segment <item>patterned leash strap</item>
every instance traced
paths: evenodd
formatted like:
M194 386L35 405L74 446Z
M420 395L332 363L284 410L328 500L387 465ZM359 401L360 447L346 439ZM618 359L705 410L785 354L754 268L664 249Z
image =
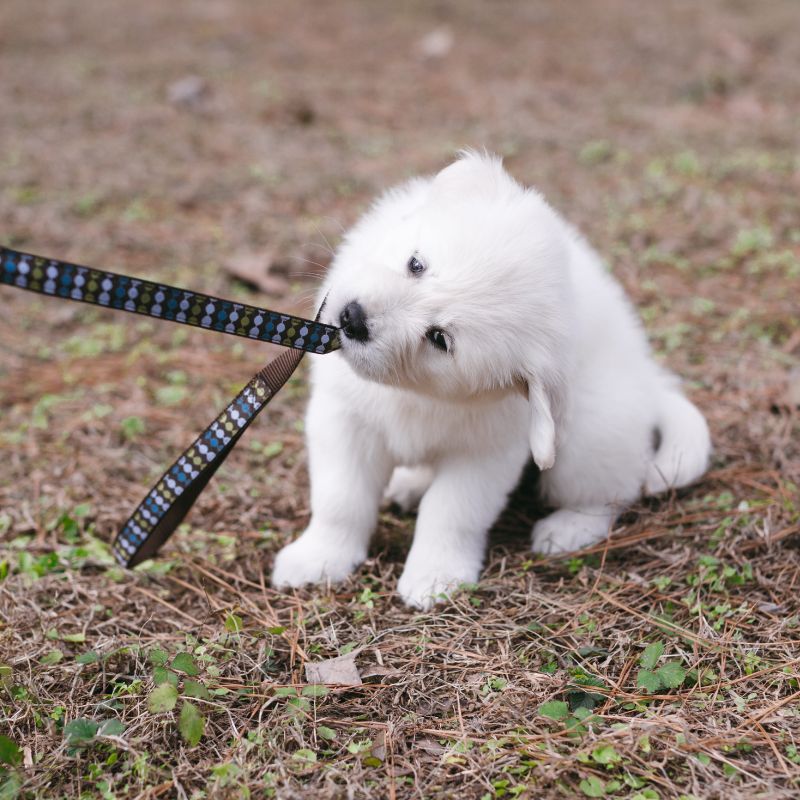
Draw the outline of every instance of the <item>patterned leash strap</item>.
M135 313L320 354L331 352L340 346L337 328L310 320L149 281L34 255L0 246L0 283L38 293Z
M270 362L252 378L233 400L164 474L148 493L118 533L112 546L113 553L121 565L130 568L155 555L184 518L199 495L250 424L287 381L299 364L305 352L328 353L338 349L340 344L337 328L319 323L319 313L313 321L181 289L21 252L0 246L0 283L39 293L136 313L268 342L290 348Z
M280 355L254 376L233 400L164 474L148 493L119 532L111 549L120 564L129 568L154 555L179 525L201 492L250 424L286 382L299 364L304 354L301 350L290 350Z

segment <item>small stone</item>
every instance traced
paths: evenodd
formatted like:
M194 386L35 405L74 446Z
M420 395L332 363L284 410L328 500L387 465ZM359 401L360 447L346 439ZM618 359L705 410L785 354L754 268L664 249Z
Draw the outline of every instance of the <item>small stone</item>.
M445 25L434 29L422 37L417 44L418 51L424 58L433 60L445 58L450 52L454 44L454 35L451 29Z
M196 75L188 75L177 80L170 84L167 90L167 98L171 104L186 107L196 107L202 103L208 96L210 92L210 88L206 80L200 76Z

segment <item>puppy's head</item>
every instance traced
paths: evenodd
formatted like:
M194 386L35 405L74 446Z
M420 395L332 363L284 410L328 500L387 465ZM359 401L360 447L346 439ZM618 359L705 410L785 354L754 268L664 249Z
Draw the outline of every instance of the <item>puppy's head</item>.
M431 179L416 179L384 195L347 235L334 260L325 287L328 297L325 318L342 327L342 354L356 373L367 379L458 402L468 402L521 389L531 403L531 445L537 462L544 469L552 464L555 445L555 417L560 409L569 314L565 227L539 195L516 184L496 158L468 153Z

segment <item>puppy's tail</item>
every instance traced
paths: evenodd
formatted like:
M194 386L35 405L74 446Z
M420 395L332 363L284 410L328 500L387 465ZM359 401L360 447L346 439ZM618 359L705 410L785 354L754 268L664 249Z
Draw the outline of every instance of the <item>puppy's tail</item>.
M689 485L701 477L708 467L711 450L710 436L706 420L698 409L678 389L666 388L661 400L659 420L653 434L653 448L655 452L647 468L645 490L646 494L655 494L671 489Z

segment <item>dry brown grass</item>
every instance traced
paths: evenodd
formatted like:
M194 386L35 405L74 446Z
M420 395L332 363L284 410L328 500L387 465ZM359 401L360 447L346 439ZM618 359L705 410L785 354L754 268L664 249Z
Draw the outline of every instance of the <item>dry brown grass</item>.
M1 290L0 298L0 733L18 745L22 759L0 781L24 797L182 798L259 796L332 798L635 797L796 797L800 789L800 553L800 416L788 390L800 358L800 163L797 156L797 3L589 3L577 15L569 4L451 3L394 8L350 0L310 10L299 4L108 2L98 5L52 0L35 13L23 0L6 0L0 8L0 238L29 249L253 300L218 268L233 251L261 250L289 272L293 289L284 297L257 297L275 307L309 310L310 274L321 272L340 233L375 192L403 175L438 167L461 145L486 145L503 152L513 173L538 185L596 243L639 306L657 351L682 375L711 422L716 448L713 468L699 487L631 509L605 544L565 559L533 560L526 546L535 514L529 476L496 528L483 580L430 614L414 614L392 598L414 520L385 513L367 565L345 586L282 595L265 585L273 555L308 519L301 418L306 389L302 371L239 446L158 562L129 574L110 566L106 543L148 485L270 353L258 345ZM200 675L179 677L180 699L172 712L148 708L161 659L191 652ZM304 665L352 652L365 684L322 691L306 688ZM189 679L202 682L209 694L191 700L206 722L200 744L189 746L177 729ZM644 691L641 660L661 645L660 659L685 673L680 685ZM421 37L439 25L451 26L454 49L442 60L425 60L416 52ZM192 107L168 102L168 85L188 74L202 75L209 89ZM120 722L110 736L67 741L80 720ZM592 705L582 723L573 711Z

